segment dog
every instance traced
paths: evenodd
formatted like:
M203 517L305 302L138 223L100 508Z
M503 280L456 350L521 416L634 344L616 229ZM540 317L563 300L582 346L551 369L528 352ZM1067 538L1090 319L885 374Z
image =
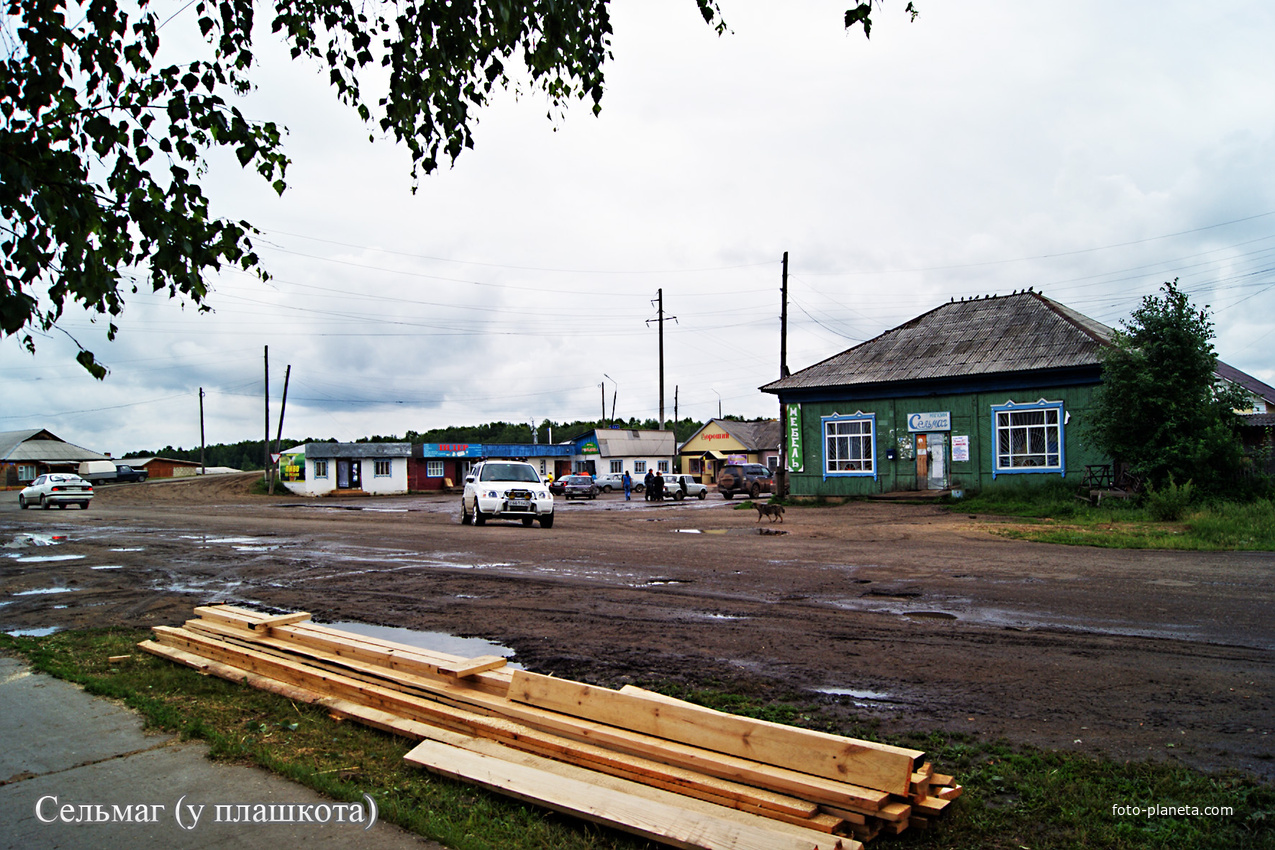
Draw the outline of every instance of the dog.
M778 518L779 522L783 523L784 507L778 504L766 504L758 503L754 505L758 512L757 523L764 516L769 516L772 523Z

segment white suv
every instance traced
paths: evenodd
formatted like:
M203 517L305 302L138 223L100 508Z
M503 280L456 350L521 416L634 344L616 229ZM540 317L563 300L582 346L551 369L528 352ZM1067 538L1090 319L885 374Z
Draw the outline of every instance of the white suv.
M466 477L462 499L461 524L484 525L487 519L520 519L526 527L538 519L542 528L551 528L554 520L553 497L532 464L516 461L484 461L474 466Z

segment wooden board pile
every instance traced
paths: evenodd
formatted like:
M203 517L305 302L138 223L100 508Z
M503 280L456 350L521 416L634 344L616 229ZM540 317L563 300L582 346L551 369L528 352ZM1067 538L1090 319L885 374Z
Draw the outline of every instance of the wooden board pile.
M311 624L304 613L274 616L221 604L198 608L183 628L159 627L141 649L205 672L324 706L333 714L420 741L405 759L435 772L678 847L732 850L854 850L879 833L928 826L962 790L950 777L934 773L921 752L730 715L629 686L618 691L507 668L505 659L490 655L469 660Z

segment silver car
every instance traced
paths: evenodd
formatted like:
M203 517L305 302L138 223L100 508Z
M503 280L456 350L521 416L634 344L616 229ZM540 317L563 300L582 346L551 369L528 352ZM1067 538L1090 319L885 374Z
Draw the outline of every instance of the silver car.
M47 509L56 505L59 509L65 509L68 504L78 504L81 509L87 509L93 497L93 485L77 475L61 473L50 473L39 476L28 486L19 493L18 502L22 510L34 505Z
M693 476L685 474L673 474L664 476L664 498L672 498L676 501L680 501L688 497L695 497L702 500L706 498L709 488L696 480Z

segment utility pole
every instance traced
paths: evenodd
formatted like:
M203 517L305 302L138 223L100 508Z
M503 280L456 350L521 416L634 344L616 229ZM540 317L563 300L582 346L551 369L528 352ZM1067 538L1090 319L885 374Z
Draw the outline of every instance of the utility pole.
M201 475L206 475L205 454L206 438L205 440L204 409L203 400L205 395L204 390L200 386L199 391L200 425L201 435L201 446L200 459Z
M286 401L290 377L290 364L286 367L285 376L285 383L281 405L281 409L280 416L275 444L275 455L281 454L281 438L286 408ZM269 483L269 494L273 496L275 480L273 476ZM273 461L273 455L271 459Z
M664 413L665 409L664 402L664 334L663 329L665 320L662 293L662 288L657 290L657 320L647 319L648 326L653 321L657 321L659 328L659 418L658 431L666 430ZM672 320L677 322L677 317L667 317Z
M264 467L267 484L271 483L270 444L269 387L268 344L264 348L264 361L265 365L264 380L264 414L265 422L264 445Z
M674 452L673 456L670 460L670 471L678 471L674 467L678 458L678 450L676 432L676 428L678 420L678 397L679 385L675 385L673 412L674 438Z
M787 340L788 284L788 267L789 259L788 252L784 251L782 260L780 365L779 376L781 380L789 375L787 363ZM779 407L780 439L777 475L778 479L777 486L779 497L784 497L788 492L787 463L788 431L784 405L781 401Z

